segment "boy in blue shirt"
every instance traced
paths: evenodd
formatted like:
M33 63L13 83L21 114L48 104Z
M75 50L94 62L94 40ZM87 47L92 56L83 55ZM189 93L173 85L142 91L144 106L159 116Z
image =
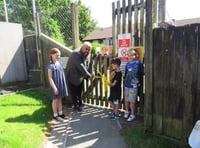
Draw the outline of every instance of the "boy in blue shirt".
M126 110L124 114L124 118L128 119L126 120L128 121L132 121L136 118L135 113L135 105L138 94L138 89L140 85L140 81L139 81L142 75L143 77L144 73L144 69L142 64L138 59L138 54L134 48L130 48L128 51L128 63L126 64L125 75L124 87L125 103L125 108ZM129 111L130 109L130 113Z

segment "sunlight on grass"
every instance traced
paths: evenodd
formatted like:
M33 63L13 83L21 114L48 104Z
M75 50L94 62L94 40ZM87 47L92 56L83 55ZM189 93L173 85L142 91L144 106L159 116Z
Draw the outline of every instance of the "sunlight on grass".
M127 128L121 130L121 135L124 137L125 141L129 146L130 148L134 147L132 148L177 148L177 144L175 142L171 141L168 140L163 138L154 136L150 134L145 134L144 131L143 124L141 125L134 126Z
M0 99L0 112L1 110L0 117L0 147L13 148L19 148L23 147L34 148L38 147L43 141L43 136L42 129L47 126L48 120L50 120L51 116L51 101L49 98L48 90L44 88L37 88L39 89L34 89L22 92L20 92L14 95L5 96L1 96Z

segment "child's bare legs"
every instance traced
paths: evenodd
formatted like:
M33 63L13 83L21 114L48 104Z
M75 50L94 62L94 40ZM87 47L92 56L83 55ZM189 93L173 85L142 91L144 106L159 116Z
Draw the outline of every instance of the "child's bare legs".
M115 115L118 115L119 105L120 104L116 104L115 106L114 104L114 111Z
M130 102L130 105L131 115L135 115L135 103Z
M114 114L114 105L112 101L109 101L110 106L111 110L111 113L110 111L109 115L111 118Z
M138 89L136 88L132 88L130 91L130 97L129 95L130 101L130 107L131 113L127 120L128 121L133 121L135 118L135 107L136 109L135 104L137 96Z
M119 110L119 105L121 105L119 104L119 101L116 102L116 101L112 102L110 104L112 104L113 113L111 114L110 118L111 118L111 120L114 120L119 118L119 113L118 113L118 110ZM118 103L117 103L118 102Z
M125 101L125 109L124 118L128 118L129 114L129 102L127 101Z
M59 98L58 101L58 105L57 103L58 107L58 114L61 115L63 114L62 109L62 98Z
M127 121L129 121L129 122L134 120L135 118L135 103L131 102L130 103L130 108L131 112L129 117L128 117Z
M126 111L129 111L129 102L127 101L125 101L125 107Z
M110 109L111 107L114 112L114 105L112 101L109 101L110 107Z
M54 117L58 116L57 110L58 111L57 105L58 103L58 99L53 99L52 104L53 113Z
M52 104L52 106L54 117L58 116L58 114L61 115L62 113L62 98L57 98L59 99L53 99Z

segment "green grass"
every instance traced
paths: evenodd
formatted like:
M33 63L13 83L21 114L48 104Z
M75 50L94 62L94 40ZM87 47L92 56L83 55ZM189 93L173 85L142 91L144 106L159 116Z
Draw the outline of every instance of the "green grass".
M47 89L41 88L36 88L38 89L34 89L17 93L17 94L5 96L1 96L0 99L0 147L7 148L35 148L39 147L42 143L44 139L44 135L42 131L45 127L47 127L48 122L51 118L51 101L49 98L49 93Z
M128 144L129 148L179 148L178 143L176 143L173 141L156 136L155 136L151 134L145 134L143 124L139 125L138 125L122 129L121 132L121 134L124 138L126 143Z

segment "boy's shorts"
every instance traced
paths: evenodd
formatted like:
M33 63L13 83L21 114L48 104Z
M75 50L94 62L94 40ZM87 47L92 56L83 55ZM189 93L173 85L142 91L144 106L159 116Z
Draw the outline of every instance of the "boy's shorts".
M138 92L138 88L129 88L125 87L124 92L125 97L125 101L128 102L135 103L137 98Z

